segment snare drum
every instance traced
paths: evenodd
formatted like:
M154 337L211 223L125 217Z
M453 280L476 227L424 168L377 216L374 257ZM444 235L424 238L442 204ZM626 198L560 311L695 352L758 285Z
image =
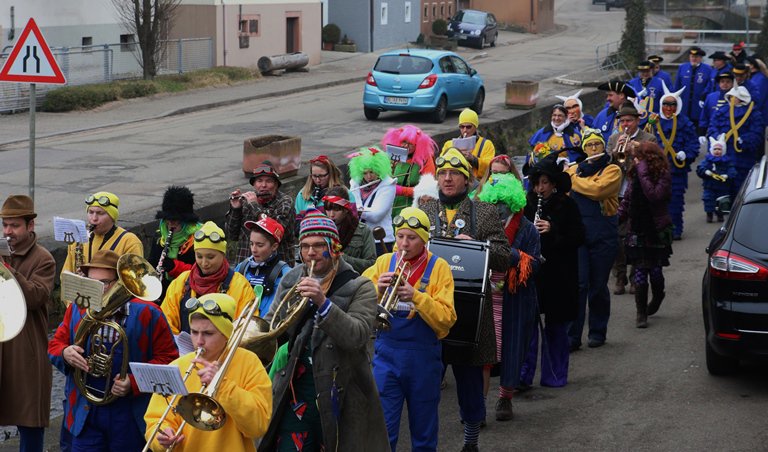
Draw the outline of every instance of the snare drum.
M489 283L489 262L490 246L489 242L443 238L431 238L427 246L433 254L446 260L450 267L454 281L454 305L458 319L447 336L442 340L447 343L456 345L473 346L477 345L479 341L480 327L487 288Z

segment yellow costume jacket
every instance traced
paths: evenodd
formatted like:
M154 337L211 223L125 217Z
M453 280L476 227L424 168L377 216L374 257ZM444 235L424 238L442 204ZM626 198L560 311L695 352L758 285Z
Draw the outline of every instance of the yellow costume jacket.
M495 147L493 143L490 139L485 139L478 134L475 146L472 152L473 156L477 157L478 161L478 168L473 168L473 172L476 179L481 179L485 174L492 160L495 156ZM441 152L441 155L445 153L449 148L453 147L453 140L448 140L444 145ZM483 146L482 150L480 149L481 143Z
M601 211L604 216L612 216L617 214L618 210L618 195L621 187L622 179L622 172L620 167L615 164L609 164L602 170L593 175L587 177L583 177L576 175L577 165L572 166L566 170L569 174L571 178L572 186L571 190L576 192L592 200L600 203Z
M101 235L93 234L93 239L90 245L87 243L83 243L83 261L86 265L91 259L91 250L94 254L100 250L112 250L121 256L128 253L144 256L143 245L140 239L134 234L116 225L115 231L106 242L104 240L105 236ZM75 252L76 244L70 244L68 247L67 256L62 270L65 271L75 272Z

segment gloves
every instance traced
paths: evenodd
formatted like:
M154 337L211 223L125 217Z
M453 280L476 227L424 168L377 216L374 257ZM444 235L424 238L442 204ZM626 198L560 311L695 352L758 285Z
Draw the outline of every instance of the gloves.
M686 155L684 151L678 151L676 155L676 159L682 162L683 161L685 161L686 157Z
M706 145L708 141L707 137L703 136L699 136L698 139L700 145Z
M699 101L698 104L700 108L703 108L704 106L704 101Z
M162 263L162 267L163 271L167 274L171 272L175 267L176 265L176 261L175 259L171 259L166 257Z
M740 144L743 144L743 141L741 137L739 137L737 141L739 145Z
M722 176L721 174L721 177L724 181L728 179L728 175L727 174L723 174Z
M708 168L705 172L705 176L706 175L711 177L713 174L714 173L710 170Z

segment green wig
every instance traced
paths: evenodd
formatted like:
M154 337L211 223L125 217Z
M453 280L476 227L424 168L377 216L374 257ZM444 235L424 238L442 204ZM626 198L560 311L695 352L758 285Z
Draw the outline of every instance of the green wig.
M516 213L526 206L526 194L521 182L516 176L510 173L504 174L494 174L483 184L482 189L478 195L478 200L493 204L503 203L509 208L512 213Z
M377 174L379 178L383 180L391 178L391 160L387 153L375 146L363 147L358 150L351 159L349 163L350 178L359 184L363 182L364 173L369 170Z

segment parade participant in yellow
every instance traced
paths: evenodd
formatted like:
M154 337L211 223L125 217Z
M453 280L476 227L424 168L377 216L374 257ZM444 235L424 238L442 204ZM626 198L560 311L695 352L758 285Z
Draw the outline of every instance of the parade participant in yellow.
M208 221L198 230L194 234L195 263L191 269L180 274L169 286L161 307L174 334L178 335L181 331L189 332L188 311L186 304L187 300L216 292L229 294L236 302L235 315L239 315L249 302L254 299L254 292L249 282L242 274L235 272L234 268L230 266L225 256L226 250L226 242L224 232L215 223Z
M87 217L87 227L92 230L88 243L82 244L83 264L89 263L93 255L102 249L114 251L119 255L130 253L143 256L143 245L139 238L134 234L116 225L119 214L119 199L117 195L107 192L97 192L87 197L85 201ZM67 256L62 271L76 272L80 269L75 268L77 244L71 244L68 248Z
M475 178L480 179L485 173L496 153L495 147L493 142L487 138L481 136L478 131L479 123L478 113L470 109L464 109L459 116L459 128L460 134L459 138L476 137L475 146L472 150L459 149L470 164ZM443 146L441 153L442 156L449 149L455 146L453 140L448 140Z
M215 399L220 403L226 414L226 421L220 429L209 431L198 429L188 424L176 435L177 430L184 420L172 410L166 419L152 444L152 450L165 449L173 445L178 452L189 450L237 452L242 451L255 451L254 439L262 437L270 421L272 405L270 380L259 358L253 353L243 348L238 347L224 377L220 379ZM190 327L193 345L205 351L195 360L195 352L187 354L170 363L186 370L194 361L199 368L191 373L184 384L190 393L200 392L203 384L209 385L221 366L222 354L233 331L232 320L236 312L235 300L226 294L212 293L196 299L190 299L188 320ZM150 437L167 406L168 401L160 394L153 394L144 418L147 426L146 437Z

